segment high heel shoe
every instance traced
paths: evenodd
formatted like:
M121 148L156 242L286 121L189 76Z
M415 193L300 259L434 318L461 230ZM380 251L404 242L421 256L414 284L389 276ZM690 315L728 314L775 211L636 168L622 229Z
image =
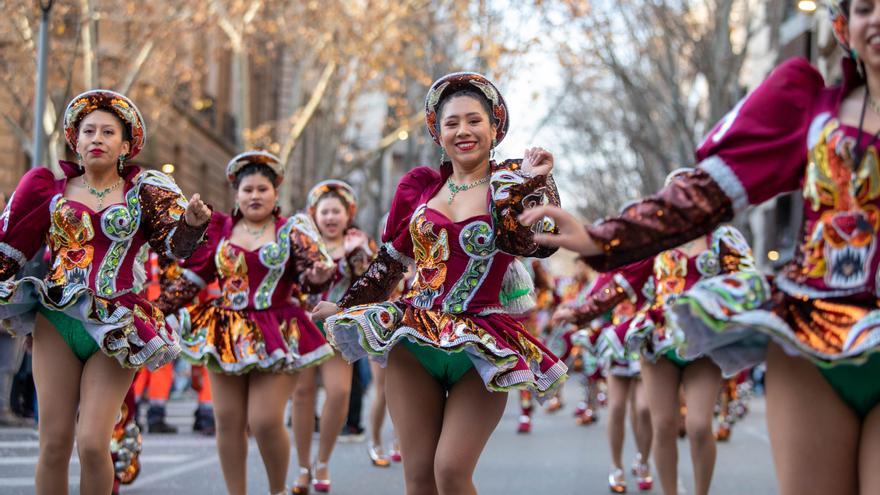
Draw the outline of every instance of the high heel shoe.
M389 453L389 457L392 461L397 463L402 462L402 455L399 447L395 442L390 449Z
M531 416L524 414L519 417L517 429L517 433L524 434L530 433L531 429Z
M371 442L368 446L368 453L371 461L374 466L379 467L389 467L391 463L390 459L384 453L381 446L376 445Z
M652 489L653 483L650 467L647 463L643 463L639 462L634 468L634 474L637 480L637 484L640 491L647 491Z
M331 486L331 481L329 477L325 479L320 479L316 478L318 469L327 470L329 465L325 462L317 462L317 460L313 466L313 477L311 481L313 487L316 492L323 493L329 493Z
M623 470L618 468L614 468L610 474L608 478L609 488L612 493L626 493L626 487L625 476Z
M730 423L724 420L722 420L719 424L714 434L716 441L720 442L724 442L729 441L732 432Z
M311 473L309 468L303 467L299 467L299 475L291 490L291 495L308 495L310 490L310 486L309 485L311 477ZM304 485L298 483L299 479L304 477L306 481Z
M576 423L579 425L587 425L592 424L598 421L598 417L592 409L588 408L585 412L580 415L576 418Z

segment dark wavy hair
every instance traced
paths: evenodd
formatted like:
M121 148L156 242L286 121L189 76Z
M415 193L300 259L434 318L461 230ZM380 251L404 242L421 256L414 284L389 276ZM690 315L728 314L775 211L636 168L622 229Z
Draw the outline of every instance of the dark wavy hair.
M468 89L459 89L441 97L440 101L437 107L438 127L443 114L444 109L447 103L453 99L459 97L469 97L478 101L483 109L486 113L489 119L491 124L497 124L493 114L491 104L487 98L476 90Z
M239 188L242 181L245 177L256 174L260 174L267 178L275 189L276 187L277 173L268 165L261 163L255 163L251 162L242 167L235 175L233 183L233 188L237 190Z

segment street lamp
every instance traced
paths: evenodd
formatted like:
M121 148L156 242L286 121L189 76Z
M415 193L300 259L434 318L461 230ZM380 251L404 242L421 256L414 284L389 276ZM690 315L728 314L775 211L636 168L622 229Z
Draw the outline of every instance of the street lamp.
M801 11L807 13L813 13L817 10L818 6L816 1L812 0L799 0L797 4L797 8Z
M37 65L37 75L35 99L35 110L33 128L33 148L31 158L31 168L39 167L42 160L42 153L44 137L44 132L42 127L43 117L45 110L45 102L46 68L47 62L49 35L49 13L55 0L40 0L39 5L41 12L41 18L39 32L39 47Z

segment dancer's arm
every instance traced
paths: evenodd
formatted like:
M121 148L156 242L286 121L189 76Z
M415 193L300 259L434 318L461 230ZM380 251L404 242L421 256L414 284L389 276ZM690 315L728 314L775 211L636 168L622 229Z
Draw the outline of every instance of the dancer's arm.
M779 194L799 189L807 162L808 136L817 116L814 108L824 88L822 77L805 59L795 59L785 63L774 71L765 82L735 107L712 131L696 154L698 167L691 172L679 175L658 193L628 206L619 215L593 225L580 226L575 218L557 208L539 207L527 212L520 219L525 223L544 216L555 218L559 228L559 236L545 235L536 236L536 241L546 245L567 247L589 256L589 263L599 270L606 271L655 254L711 232L716 226L752 205L759 204Z

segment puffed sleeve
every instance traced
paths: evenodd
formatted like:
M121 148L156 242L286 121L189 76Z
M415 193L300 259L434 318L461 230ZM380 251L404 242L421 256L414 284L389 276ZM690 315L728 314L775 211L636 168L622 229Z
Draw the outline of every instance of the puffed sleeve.
M642 288L651 276L653 272L654 258L652 257L627 266L617 271L603 273L595 283L592 291L584 302L575 308L575 323L579 326L586 326L594 319L611 310L624 301L628 300L637 306L643 303L645 298L642 294Z
M712 231L717 225L733 218L734 214L782 193L799 189L807 161L808 139L815 115L815 107L824 88L824 82L820 74L804 59L792 59L779 66L763 83L744 99L720 122L715 126L696 153L698 165L694 171L679 175L658 193L626 207L620 215L586 228L605 253L588 259L591 265L602 271L607 271L682 244Z
M167 315L191 303L198 293L215 279L217 275L214 255L229 217L221 212L213 211L205 234L204 241L187 259L179 261L164 256L160 256L161 273L159 278L161 293L154 305Z
M184 215L188 202L177 185L169 176L157 171L144 171L135 178L139 193L148 242L155 252L171 258L186 258L192 254L200 242L208 224L198 227L191 227L185 220Z
M290 233L291 245L291 252L295 269L300 277L300 286L305 293L316 294L328 288L332 281L332 277L322 284L315 284L309 281L305 272L317 264L333 265L334 261L327 250L316 226L310 217L299 212L290 219L293 225Z
M544 204L560 205L559 195L552 175L526 176L521 170L522 159L504 161L493 171L490 184L493 203L492 214L495 225L496 247L500 250L511 255L543 258L552 255L557 249L538 246L534 241L534 234L556 232L556 226L551 219L545 218L532 225L522 225L517 218L528 208Z
M22 178L15 191L9 199L0 218L0 280L5 280L15 275L37 252L43 245L50 223L50 205L56 190L55 177L48 168L40 167L29 170Z
M406 266L413 263L414 250L409 227L412 216L421 198L421 193L425 188L439 180L439 175L437 171L427 167L420 167L412 170L403 176L398 184L381 239L383 243L376 256L363 274L356 279L340 300L338 304L340 308L347 308L358 305L387 300L406 272Z

